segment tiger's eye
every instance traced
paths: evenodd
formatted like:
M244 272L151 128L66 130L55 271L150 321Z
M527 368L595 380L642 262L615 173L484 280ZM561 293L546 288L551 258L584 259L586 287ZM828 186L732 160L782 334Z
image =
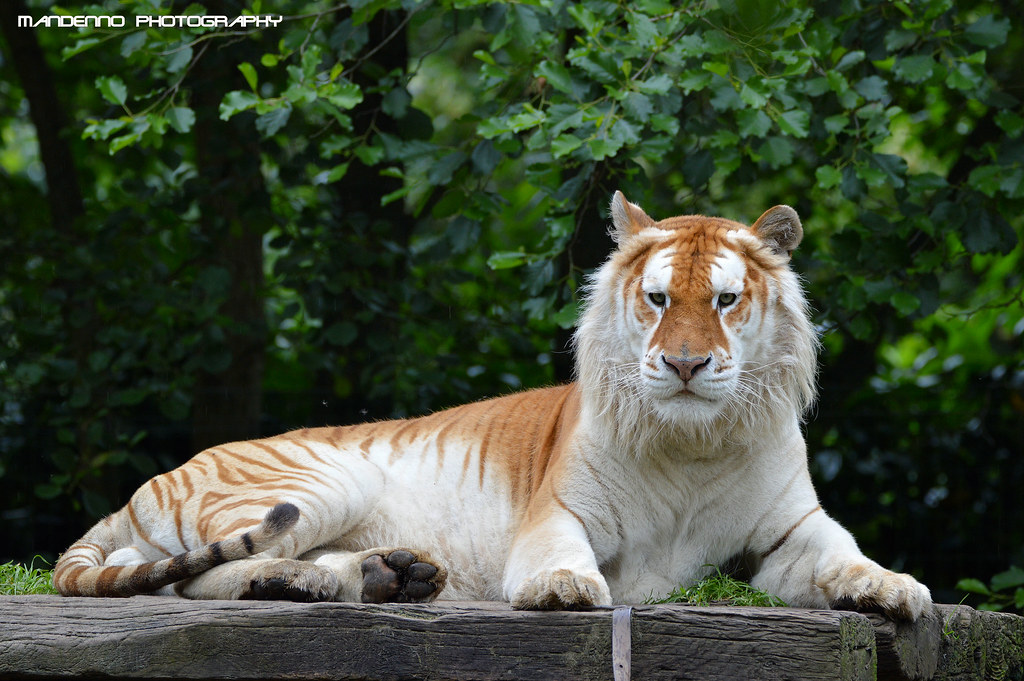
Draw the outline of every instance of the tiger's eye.
M665 294L660 292L652 292L648 294L649 301L656 306L661 307L665 305L667 298Z
M727 307L735 303L738 297L736 293L721 293L718 298L718 306L721 308Z

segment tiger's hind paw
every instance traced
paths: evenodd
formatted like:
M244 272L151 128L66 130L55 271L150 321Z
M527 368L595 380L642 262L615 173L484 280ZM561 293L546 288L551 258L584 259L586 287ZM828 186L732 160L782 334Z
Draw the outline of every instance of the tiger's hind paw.
M426 602L435 599L446 584L447 574L445 569L434 561L424 552L400 549L378 553L374 553L361 562L362 582L361 600L365 603L401 602Z
M285 600L301 602L331 601L338 589L338 580L333 572L303 561L280 559L260 561L246 588L239 596L241 600Z

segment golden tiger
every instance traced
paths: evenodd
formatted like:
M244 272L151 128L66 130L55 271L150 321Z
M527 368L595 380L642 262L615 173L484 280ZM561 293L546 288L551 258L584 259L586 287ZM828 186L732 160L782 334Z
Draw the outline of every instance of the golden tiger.
M121 596L158 591L193 598L424 602L437 598L507 600L516 609L558 609L637 602L695 580L739 553L754 562L752 584L796 606L878 609L896 618L917 619L930 605L930 591L908 575L892 573L862 555L851 535L821 509L809 475L800 417L814 398L817 341L797 277L789 268L790 255L803 237L801 222L792 207L775 205L750 227L722 218L685 216L656 221L616 191L610 206L616 249L588 282L584 312L574 336L576 382L473 403L413 419L305 430L212 448L142 486L125 507L98 523L60 558L53 583L64 595Z

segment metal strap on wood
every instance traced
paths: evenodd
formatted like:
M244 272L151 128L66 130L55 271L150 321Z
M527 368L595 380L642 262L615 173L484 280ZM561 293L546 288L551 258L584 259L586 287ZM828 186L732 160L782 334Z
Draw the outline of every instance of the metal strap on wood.
M632 606L623 606L614 609L612 615L612 651L613 677L614 681L630 681L631 677L631 622Z

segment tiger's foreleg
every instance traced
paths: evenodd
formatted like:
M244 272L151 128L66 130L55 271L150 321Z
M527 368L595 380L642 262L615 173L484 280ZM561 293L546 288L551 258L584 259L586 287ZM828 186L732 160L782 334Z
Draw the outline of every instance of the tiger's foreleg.
M862 554L851 534L819 507L810 510L762 552L760 568L751 585L777 595L791 605L803 607L824 607L880 612L894 618L916 620L930 607L931 597L928 589L909 575L887 570Z
M524 523L514 541L505 570L503 583L504 595L515 609L569 609L599 605L611 605L612 599L606 580L601 574L585 528L576 516L564 507L553 503L548 506L541 522Z

